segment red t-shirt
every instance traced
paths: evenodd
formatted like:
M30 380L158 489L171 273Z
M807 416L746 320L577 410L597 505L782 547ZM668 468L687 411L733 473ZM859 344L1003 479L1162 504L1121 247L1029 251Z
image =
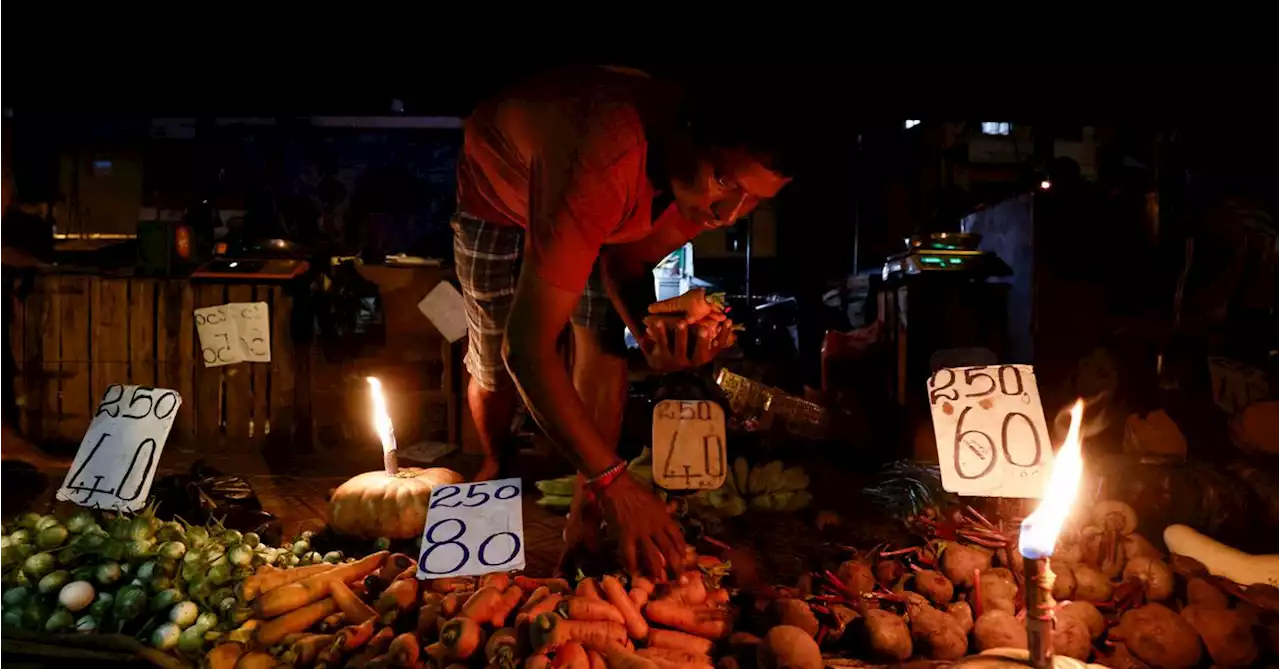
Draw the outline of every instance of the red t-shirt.
M652 214L653 187L646 173L648 144L641 112L658 92L656 82L639 72L608 68L581 67L556 70L531 79L482 104L465 122L465 139L458 169L458 198L460 211L483 220L527 229L527 262L535 262L539 277L571 292L583 289L601 246L639 240L659 226L675 225L688 239L696 236L701 227L684 219L671 206L655 221Z

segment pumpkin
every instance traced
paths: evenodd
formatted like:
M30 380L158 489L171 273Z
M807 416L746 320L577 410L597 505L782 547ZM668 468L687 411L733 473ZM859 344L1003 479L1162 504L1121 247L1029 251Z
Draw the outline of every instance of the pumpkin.
M462 483L465 479L458 473L446 468L411 468L401 468L392 476L381 470L362 473L346 481L334 491L329 506L329 526L338 533L368 538L386 537L395 540L411 539L420 536L426 523L428 502L434 488L441 485Z

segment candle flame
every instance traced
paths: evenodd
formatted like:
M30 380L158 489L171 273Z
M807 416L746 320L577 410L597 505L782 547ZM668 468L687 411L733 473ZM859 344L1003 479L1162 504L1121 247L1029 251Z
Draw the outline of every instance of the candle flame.
M1055 456L1043 498L1037 509L1022 522L1020 534L1020 552L1024 557L1035 559L1051 555L1061 529L1073 506L1083 471L1083 462L1081 451L1080 429L1084 408L1083 400L1078 399L1071 410L1071 421L1064 443Z
M373 376L365 378L370 386L373 403L372 417L375 430L380 439L384 453L390 453L396 450L396 443L391 420L387 408L386 402L379 379Z

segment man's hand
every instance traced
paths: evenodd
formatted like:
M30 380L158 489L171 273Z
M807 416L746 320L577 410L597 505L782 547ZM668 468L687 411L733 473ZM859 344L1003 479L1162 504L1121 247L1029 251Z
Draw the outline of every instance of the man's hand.
M681 323L690 324L704 320L717 321L727 320L723 307L707 300L705 290L700 288L690 290L679 296L651 304L648 309L649 314L663 314L675 316L680 316Z
M671 517L662 501L651 491L643 487L629 474L625 472L602 493L602 507L611 533L616 536L628 573L641 572L641 561L645 566L642 571L659 582L665 582L668 569L678 574L683 570L686 548L683 533Z
M667 373L700 366L709 363L720 351L733 346L735 339L732 321L720 314L720 320L708 319L690 324L684 323L682 319L669 316L649 316L645 318L645 335L639 343L651 368L660 372ZM690 333L694 334L692 343Z

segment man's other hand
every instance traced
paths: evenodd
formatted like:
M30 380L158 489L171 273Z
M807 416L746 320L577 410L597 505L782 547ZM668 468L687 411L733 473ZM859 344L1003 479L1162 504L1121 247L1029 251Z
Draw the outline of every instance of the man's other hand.
M678 574L683 571L686 548L683 533L668 512L664 503L650 490L641 486L629 473L625 472L601 494L604 515L611 533L616 537L628 573L644 573L659 582L666 582L668 571Z
M724 321L727 317L722 306L707 300L705 290L700 288L690 290L679 296L651 304L648 309L649 314L661 314L680 317L680 321L686 324L690 324L704 320L717 321Z
M659 372L667 373L701 366L708 363L723 350L734 346L735 338L732 321L720 315L719 320L707 319L687 325L680 319L669 316L652 315L645 318L645 336L638 342L651 368Z

